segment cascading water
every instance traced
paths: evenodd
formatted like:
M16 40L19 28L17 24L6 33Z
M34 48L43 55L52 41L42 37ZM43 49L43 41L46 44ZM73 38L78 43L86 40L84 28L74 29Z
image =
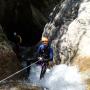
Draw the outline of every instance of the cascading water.
M41 68L40 66L36 66L34 65L31 70L31 74L29 78L29 79L33 84L34 85L40 86L41 87L48 88L50 90L85 90L85 86L82 80L81 81L81 76L79 71L77 67L73 66L68 66L64 64L60 64L62 65L56 65L51 69L47 69L47 71L44 77L45 78L40 79L42 80L39 79Z
M72 60L72 56L74 56L76 52L74 52L78 49L82 49L79 52L80 55L89 55L90 57L90 50L88 49L90 45L89 44L90 41L87 40L89 37L90 25L90 7L89 9L90 4L89 0L85 0L85 3L80 6L83 8L80 8L79 13L78 15L78 11L77 6L78 8L80 4L80 0L65 0L61 6L61 8L58 4L57 7L53 9L53 13L55 13L56 14L51 14L51 18L50 16L51 21L48 23L46 25L44 29L43 35L48 35L51 41L50 43L54 50L54 59L57 60L61 59L63 61L68 61L69 59ZM58 65L53 66L53 68L47 70L44 77L40 81L39 76L40 78L41 67L39 66L33 65L31 68L31 72L29 78L28 78L32 84L33 85L34 85L49 89L50 90L86 90L86 86L83 80L82 79L81 73L79 71L78 67L74 66L73 66L62 64ZM83 34L85 34L86 32L86 36L88 36L88 38L85 37L82 41L81 45L82 47L80 48L79 42L82 38ZM72 44L73 47L69 47L70 44ZM66 42L70 40L73 43L68 42ZM87 66L89 66L88 64L87 62ZM76 19L74 18L79 17ZM70 60L69 63L71 64ZM71 8L69 7L70 5L71 7ZM70 27L74 26L73 27L73 28ZM71 50L71 51L69 50L70 48ZM62 56L59 55L63 54L62 55ZM85 44L82 43L84 42ZM83 68L86 69L88 68ZM89 78L89 73L88 76ZM60 8L60 12L59 10ZM75 38L75 42L74 40ZM73 48L74 46L74 50ZM59 56L60 58L58 58ZM79 22L76 22L77 21ZM74 28L76 29L73 29ZM85 33L84 32L85 30Z
M62 6L61 9L59 8L54 8L53 13L55 12L57 14L51 14L55 16L50 18L53 20L46 24L46 25L44 29L43 36L48 35L51 41L52 42L50 42L54 50L57 50L54 53L54 59L57 60L59 59L57 58L60 57L60 53L62 54L62 57L61 56L62 61L66 60L67 61L72 58L75 54L78 48L79 43L84 33L82 29L81 28L78 34L78 32L79 28L77 28L75 32L73 31L73 27L70 34L67 34L68 33L69 33L68 29L68 25L70 30L71 24L69 27L69 24L74 20L73 24L77 25L78 26L74 19L77 17L80 17L80 12L82 12L87 8L81 8L81 9L78 16L78 12L77 5L79 8L80 2L81 1L75 0L67 0L67 2L63 3L64 4L60 6ZM48 88L50 90L86 90L86 86L83 80L82 81L81 73L79 71L78 67L74 66L70 66L63 64L59 65L56 65L51 69L50 70L48 69L43 79L39 80L39 78L41 67L38 66L32 67L31 72L31 74L29 78L33 84L38 85L42 87ZM71 44L70 42L67 42L69 38L64 38L64 37L66 34L69 35L74 37L74 35L78 36L78 38L73 44L75 45L70 45L73 47L69 47L68 43ZM70 36L71 43L72 41L72 39L75 39L71 37ZM72 9L69 7L71 4L72 8ZM88 10L89 9L89 5L87 5ZM87 14L88 13L90 12L86 10ZM62 11L58 11L58 9L59 9ZM66 15L65 13L70 13ZM57 9L57 12L54 11ZM68 50L71 48L71 51ZM82 25L83 27L83 23L81 23ZM73 48L74 46L74 50L72 50ZM86 1L85 3L88 1L84 0ZM84 13L86 14L85 11ZM58 56L59 57L55 57L57 56ZM88 2L87 4L89 4ZM76 33L74 34L72 33ZM63 35L63 39L62 37ZM75 47L76 45L76 49ZM58 22L59 21L61 22ZM69 62L70 64L70 61ZM62 51L62 53L61 52Z

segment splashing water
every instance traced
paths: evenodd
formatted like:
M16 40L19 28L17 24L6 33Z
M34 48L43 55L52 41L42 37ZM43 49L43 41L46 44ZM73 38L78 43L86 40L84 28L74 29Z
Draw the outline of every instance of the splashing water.
M41 66L37 66L34 64L33 66L32 64L30 75L28 79L29 79L32 84L36 85L40 85L40 81L39 77L40 77Z
M47 71L43 79L41 80L39 79L41 67L40 66L36 66L32 67L31 72L31 74L29 78L33 84L38 85L42 87L48 88L50 90L85 90L85 86L81 79L81 76L78 70L75 66L69 66L62 64L63 65L58 65L54 66L51 70L47 70Z

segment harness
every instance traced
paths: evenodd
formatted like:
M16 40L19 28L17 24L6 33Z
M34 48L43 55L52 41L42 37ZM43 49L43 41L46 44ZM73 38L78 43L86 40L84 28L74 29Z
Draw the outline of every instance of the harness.
M50 48L51 47L47 46L42 49L44 50L40 50L40 56L46 59L49 59L50 55L49 57L50 52Z

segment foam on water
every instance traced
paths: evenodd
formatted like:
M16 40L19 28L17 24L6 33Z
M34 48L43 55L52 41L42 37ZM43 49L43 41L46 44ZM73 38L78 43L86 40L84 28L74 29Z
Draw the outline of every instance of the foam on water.
M40 66L36 66L34 65L31 70L31 74L29 78L31 82L35 85L39 85L39 86L48 88L50 90L85 90L85 86L81 79L81 77L80 73L77 68L78 67L73 66L69 66L62 64L63 65L58 65L54 66L51 70L48 69L43 79L41 80L39 79L41 67Z

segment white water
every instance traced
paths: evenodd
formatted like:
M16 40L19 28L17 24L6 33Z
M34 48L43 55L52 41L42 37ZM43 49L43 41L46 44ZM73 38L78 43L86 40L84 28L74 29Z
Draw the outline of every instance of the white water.
M77 68L73 66L69 66L62 64L63 65L58 65L54 66L51 70L47 70L47 71L44 78L41 80L39 80L39 78L41 67L39 66L36 67L35 65L32 67L31 74L29 78L34 85L39 85L39 86L48 88L50 90L85 90L85 86L81 79L80 73L79 72Z

